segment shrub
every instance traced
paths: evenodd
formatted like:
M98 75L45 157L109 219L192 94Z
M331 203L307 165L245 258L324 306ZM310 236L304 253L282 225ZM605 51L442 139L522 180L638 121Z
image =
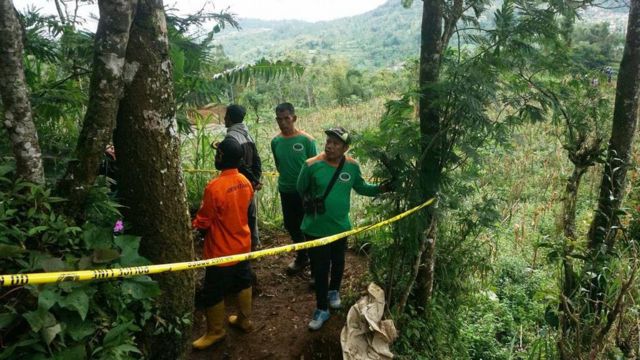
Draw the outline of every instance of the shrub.
M147 276L129 279L87 282L63 282L55 284L18 286L0 289L2 304L0 312L0 359L26 358L31 359L119 359L138 358L142 356L135 344L136 334L154 314L152 300L159 292L157 285ZM12 168L6 165L0 165L0 272L7 274L135 266L148 264L147 260L138 255L139 237L113 234L113 224L119 215L115 204L108 198L106 188L97 187L91 197L94 201L89 207L89 218L93 219L79 227L55 209L63 203L63 199L52 196L50 188L10 179Z

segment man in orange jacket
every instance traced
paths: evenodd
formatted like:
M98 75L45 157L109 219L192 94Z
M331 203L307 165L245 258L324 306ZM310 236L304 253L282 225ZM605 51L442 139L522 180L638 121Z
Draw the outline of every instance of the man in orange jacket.
M231 138L225 138L216 148L215 167L222 172L218 177L209 182L205 190L201 207L192 223L194 228L206 231L204 249L204 259L251 252L251 237L248 221L248 210L254 191L248 179L238 171L243 152L242 148L238 142ZM192 344L195 349L204 349L223 339L226 334L224 327L224 295L238 293L239 314L230 316L228 320L230 324L248 332L253 331L253 325L250 319L252 303L251 268L249 261L239 262L207 267L204 284L203 301L206 307L207 329L206 333Z

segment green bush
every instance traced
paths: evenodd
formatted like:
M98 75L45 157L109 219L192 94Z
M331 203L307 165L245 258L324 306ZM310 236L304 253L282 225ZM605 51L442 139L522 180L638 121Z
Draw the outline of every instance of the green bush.
M152 301L159 292L158 285L147 276L130 279L87 282L63 282L55 284L18 286L0 289L2 304L0 308L0 359L126 359L143 357L136 345L136 334L155 313ZM138 254L140 238L128 235L114 235L112 226L118 216L117 208L107 195L106 188L97 188L92 195L88 216L93 220L79 227L55 209L63 204L63 199L52 196L50 188L10 179L12 168L3 164L0 168L0 273L8 274L137 266L149 263Z

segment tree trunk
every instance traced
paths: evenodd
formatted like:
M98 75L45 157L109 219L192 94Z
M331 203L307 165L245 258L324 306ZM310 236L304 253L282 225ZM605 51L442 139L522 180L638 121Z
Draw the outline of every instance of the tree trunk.
M625 47L618 75L611 137L609 142L607 157L601 183L598 205L589 232L589 249L595 253L600 252L603 245L607 246L603 253L609 252L614 244L619 222L617 214L621 204L626 185L626 175L629 165L638 114L638 101L640 86L640 0L631 0Z
M437 106L438 94L434 87L439 78L443 45L442 41L443 13L443 2L439 0L424 0L421 34L420 68L419 83L421 93L419 110L421 139L423 153L420 160L420 183L425 200L436 196L439 190L442 168L441 155L443 139L440 133L440 116ZM431 240L422 256L421 266L417 278L416 299L418 308L423 309L424 305L430 300L432 293L435 262L435 254L437 226L435 207L427 207L424 225L424 236Z
M4 126L7 130L12 144L12 148L16 162L16 174L19 178L39 184L43 184L45 180L37 132L32 116L32 112L23 67L23 47L21 35L22 31L17 15L11 0L0 0L0 95L2 100L4 113Z
M179 157L180 145L177 135L171 66L168 43L166 21L161 0L140 0L134 18L126 57L125 74L125 95L120 104L114 137L119 169L117 176L119 193L124 205L125 224L131 225L131 232L142 236L140 252L154 263L166 263L192 260L194 255L185 190ZM158 300L161 317L174 327L158 335L148 331L145 341L147 358L155 359L183 359L191 332L190 322L181 321L192 318L194 298L194 273L186 271L166 274L157 277L162 293Z
M563 275L562 292L559 304L560 322L561 330L564 332L570 328L570 316L566 315L566 311L565 306L570 306L563 301L564 298L572 298L577 287L576 275L574 269L573 264L569 257L573 250L573 243L576 239L576 209L578 193L581 180L586 171L588 166L574 164L574 169L571 176L567 181L563 203L563 231L565 237L563 251Z
M563 200L563 228L564 236L569 239L574 240L576 239L576 209L578 193L581 180L588 167L580 165L574 165L574 169L571 177L567 180L567 184L565 188L565 196Z
M422 265L423 258L423 254L428 251L433 251L436 249L430 245L433 243L432 239L427 238L426 233L423 233L419 242L418 246L419 246L416 258L412 266L409 278L409 282L406 288L402 293L399 301L396 307L396 313L401 315L404 311L410 294L413 288ZM432 291L432 288L427 290ZM433 269L431 267L431 272ZM431 275L431 279L433 278ZM432 281L430 284L432 285Z
M60 4L60 0L54 0L55 5L60 19L60 21L62 24L66 24L66 20L62 9Z
M64 212L76 218L81 218L84 212L85 202L90 189L96 179L105 148L111 140L119 104L123 91L123 72L130 29L137 0L99 0L100 18L96 35L94 51L93 68L90 85L90 97L82 128L75 151L75 159L70 163L66 174L60 184L60 193L70 200L64 207Z
M598 344L606 337L610 328L597 326L603 323L603 314L607 309L606 324L612 324L618 316L622 316L619 311L613 312L610 305L605 303L605 294L608 290L606 277L592 276L588 273L602 274L613 251L616 239L617 230L620 224L618 214L623 198L626 186L626 174L629 166L638 113L638 100L640 89L640 0L631 0L625 47L618 76L611 137L609 141L607 157L603 171L597 208L588 233L588 249L590 253L590 261L584 268L587 273L583 277L588 283L581 286L589 289L587 302L588 306L580 314L585 323L591 325L593 329L587 333L577 337L581 348L574 352L589 350L599 352ZM618 297L624 297L627 290L623 288Z

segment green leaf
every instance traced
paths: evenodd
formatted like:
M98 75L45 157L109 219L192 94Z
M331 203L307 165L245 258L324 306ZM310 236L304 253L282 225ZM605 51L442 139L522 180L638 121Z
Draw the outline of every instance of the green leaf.
M67 296L62 298L58 301L59 305L70 310L76 311L84 321L88 312L89 304L89 298L83 289L75 289L72 293Z
M106 335L103 340L103 344L106 346L111 343L115 341L119 342L119 337L123 334L128 331L132 323L128 321L128 323L121 324L111 329Z
M30 236L33 236L37 234L45 231L49 229L49 227L48 226L44 226L40 225L42 226L37 226L29 229L27 233L29 237ZM35 213L35 210L34 211Z
M40 262L42 267L45 272L53 272L62 271L66 270L66 266L64 262L60 259L58 258L51 257L43 259Z
M71 348L66 349L63 351L54 354L54 360L84 360L88 357L84 345L80 344Z
M43 328L41 332L43 339L47 345L50 345L52 341L56 336L58 334L61 332L61 325L59 324L55 324L54 326Z
M132 353L141 354L141 351L136 347L130 344L124 344L117 346L116 349L122 352L128 353Z
M115 237L114 242L118 247L124 251L128 250L129 249L133 250L137 252L139 248L141 238L137 236L129 235L120 235Z
M147 265L151 263L145 258L139 255L139 247L141 238L136 236L126 235L122 235L115 238L115 242L118 247L122 249L122 253L119 261L122 266L138 266Z
M56 293L52 288L48 288L38 293L38 307L44 310L48 310L58 301L60 297L58 293Z
M23 347L32 346L35 344L39 343L39 340L32 338L25 340L17 343L9 347L4 349L0 354L0 360L9 359L13 359L12 355L16 348Z
M12 245L0 244L0 259L5 258L12 258L16 256L25 252L27 251L23 248L18 246Z
M138 300L152 298L157 296L160 294L160 290L158 284L150 278L146 276L141 277L123 280L122 285L122 292L129 295Z
M98 227L92 226L85 230L82 237L84 241L88 248L93 249L106 248L110 248L112 244L113 240L113 234L112 229L105 227Z
M56 320L54 316L48 311L42 309L38 309L38 310L25 313L23 316L26 319L30 326L32 331L39 332L43 328L52 326L56 324Z
M65 331L72 339L76 341L80 341L85 338L95 333L96 327L93 323L86 321L81 320L81 319L73 314L71 319L65 321L66 327Z
M120 253L114 249L100 248L99 249L95 249L93 255L93 262L99 264L105 263L109 263L116 259L120 258Z
M1 313L0 316L0 330L4 329L13 323L14 321L18 316L17 314L13 313Z

